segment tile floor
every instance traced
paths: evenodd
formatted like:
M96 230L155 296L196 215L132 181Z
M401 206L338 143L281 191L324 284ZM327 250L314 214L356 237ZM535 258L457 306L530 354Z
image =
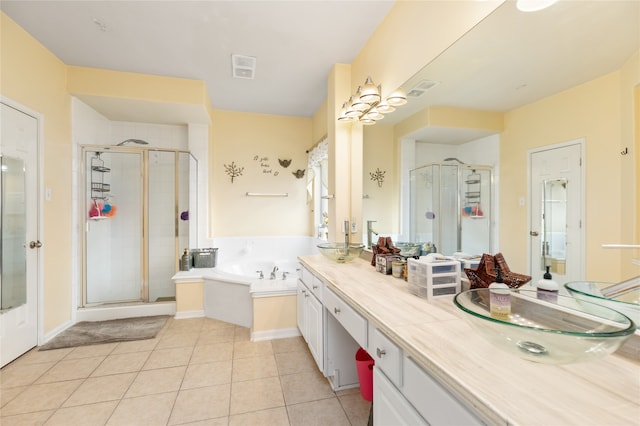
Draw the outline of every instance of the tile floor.
M259 342L250 342L249 329L207 318L178 320L169 319L156 339L44 351L34 349L0 370L0 422L1 426L24 425L83 425L181 425L305 425L366 425L371 404L362 399L358 389L334 392L319 371L302 337Z

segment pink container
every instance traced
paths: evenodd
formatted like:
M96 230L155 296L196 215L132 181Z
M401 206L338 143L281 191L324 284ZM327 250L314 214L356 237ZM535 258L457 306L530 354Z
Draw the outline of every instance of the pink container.
M374 359L361 347L356 353L355 357L360 385L361 394L363 398L368 401L373 401L373 373Z

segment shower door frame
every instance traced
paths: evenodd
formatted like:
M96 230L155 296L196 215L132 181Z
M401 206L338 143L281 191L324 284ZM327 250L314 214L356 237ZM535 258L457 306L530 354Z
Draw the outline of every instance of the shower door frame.
M149 164L149 151L155 151L170 152L175 154L174 186L174 204L176 218L174 222L174 250L176 254L174 267L177 272L178 265L178 256L180 247L178 222L179 180L178 165L181 153L186 153L193 159L191 152L186 150L151 147L140 148L131 146L97 145L80 145L81 170L80 179L81 193L79 207L80 217L84 218L82 224L81 243L80 286L78 308L89 308L102 306L145 303L149 303L149 184L148 180ZM141 249L140 254L141 268L140 298L136 300L96 302L87 303L87 228L91 221L86 212L86 207L90 201L87 189L89 183L87 173L87 152L94 152L129 153L141 155L141 176L142 202L141 216L142 229L140 237Z

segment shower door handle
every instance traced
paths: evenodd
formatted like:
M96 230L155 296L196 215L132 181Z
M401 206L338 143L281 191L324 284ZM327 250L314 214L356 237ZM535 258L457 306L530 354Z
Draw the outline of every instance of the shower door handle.
M33 249L42 247L42 243L38 240L34 241L31 241L29 244L29 248Z
M535 237L539 236L539 233L536 231L530 231L530 236L534 236Z

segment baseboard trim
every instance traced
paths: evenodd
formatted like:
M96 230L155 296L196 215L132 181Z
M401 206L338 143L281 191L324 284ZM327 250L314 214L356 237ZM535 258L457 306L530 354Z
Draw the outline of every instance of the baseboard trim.
M205 316L204 311L205 310L193 310L191 311L180 311L176 312L174 318L177 319L200 318Z
M71 327L74 323L74 322L70 320L64 323L63 323L52 330L46 334L42 337L42 341L39 342L39 346L42 346L62 332Z
M258 341L270 340L286 338L295 337L300 336L300 330L296 327L294 328L289 328L268 330L255 332L251 331L251 341L257 342Z

